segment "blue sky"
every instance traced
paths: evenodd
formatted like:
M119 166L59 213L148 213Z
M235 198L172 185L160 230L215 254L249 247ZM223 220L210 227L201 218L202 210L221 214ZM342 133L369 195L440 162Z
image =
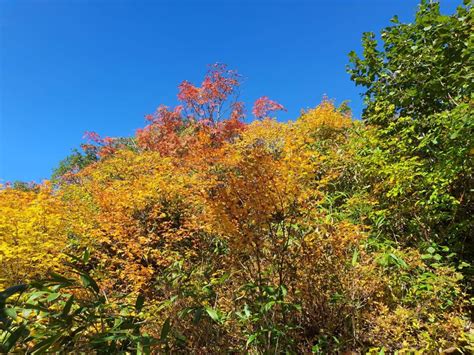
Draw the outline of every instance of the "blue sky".
M389 19L396 13L404 23L412 20L418 2L414 0L352 0L300 1L296 0L144 1L71 1L17 1L0 0L0 182L19 180L28 181L47 179L59 161L81 144L84 131L91 130L107 136L128 136L144 125L144 115L153 112L159 104L176 105L177 84L186 79L198 84L210 63L223 62L243 75L242 97L249 111L254 100L264 94L282 103L289 110L278 116L280 120L295 119L301 109L316 106L325 94L339 102L350 99L355 117L360 116L362 105L359 88L355 87L346 73L347 52L361 49L361 34L365 31L378 31L389 24ZM451 13L461 1L441 1L443 11Z

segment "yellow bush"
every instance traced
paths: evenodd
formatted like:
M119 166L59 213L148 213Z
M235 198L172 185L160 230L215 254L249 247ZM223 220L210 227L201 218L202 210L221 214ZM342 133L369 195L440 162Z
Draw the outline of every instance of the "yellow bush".
M54 270L60 268L63 255L62 253L67 244L67 217L62 202L56 196L49 183L45 183L36 189L24 191L11 188L0 189L0 287L4 287L30 280L35 277L44 276L48 270Z

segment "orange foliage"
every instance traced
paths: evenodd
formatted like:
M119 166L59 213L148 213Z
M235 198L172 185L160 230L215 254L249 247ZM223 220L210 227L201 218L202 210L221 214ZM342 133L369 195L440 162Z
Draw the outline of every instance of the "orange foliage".
M64 180L54 191L47 182L36 191L5 189L0 192L0 276L9 282L26 279L58 267L67 241L72 249L91 248L95 275L100 281L101 291L110 296L117 292L145 292L151 299L149 332L158 337L156 326L164 316L175 321L174 327L188 336L189 348L216 351L223 347L249 349L250 339L267 352L277 352L278 346L291 346L301 352L309 351L311 345L335 335L347 340L343 349L361 349L367 344L387 344L389 351L415 344L433 350L433 335L442 334L444 347L453 343L462 331L461 306L436 303L436 299L455 298L461 294L456 273L427 267L416 252L369 245L365 227L341 213L334 213L329 202L333 188L350 174L343 164L353 156L348 140L356 124L326 99L318 107L305 111L295 122L281 123L267 117L269 112L284 108L266 97L257 100L253 111L258 120L248 125L243 123L243 105L234 98L239 84L238 75L221 65L212 66L199 88L188 82L180 84L178 97L182 104L173 109L163 106L147 117L148 125L128 141L100 137L93 133L88 136L96 144L85 147L95 151L102 159L74 174L74 179ZM418 289L415 281L427 274L436 275L429 288ZM434 325L431 308L423 302L447 309ZM196 327L194 319L202 317L204 309L209 316L206 323ZM360 201L354 197L345 203L367 205L374 203L371 199ZM193 312L193 323L181 320ZM382 339L394 329L390 342ZM391 269L390 259L396 261L398 269ZM30 260L35 262L36 270L27 265ZM418 313L417 324L409 323ZM242 316L242 308L253 316ZM421 329L430 330L426 337Z

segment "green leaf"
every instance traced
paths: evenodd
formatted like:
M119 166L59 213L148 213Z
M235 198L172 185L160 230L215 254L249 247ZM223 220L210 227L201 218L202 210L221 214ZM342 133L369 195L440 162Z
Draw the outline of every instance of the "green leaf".
M70 285L74 283L74 280L72 279L67 278L59 274L51 271L49 275L51 280L57 282L61 283L65 285Z
M33 355L34 354L43 353L50 347L59 339L62 337L62 334L56 334L36 344L31 351Z
M32 293L31 293L28 299L28 302L31 302L35 300L40 297L45 295L49 293L45 291L37 291Z
M8 307L10 308L5 308L2 310L5 315L11 318L16 319L17 315L15 308L12 308Z
M218 322L220 321L220 318L216 310L212 309L213 308L206 307L206 311L210 318L215 321Z
M250 335L247 340L246 344L246 348L247 347L256 340L256 339L258 335L259 334L255 333L251 335Z
M80 274L80 277L84 287L88 288L90 287L98 294L100 290L95 280L91 278L88 274L82 273L84 274Z
M352 263L351 261L352 266L353 266L357 265L358 261L358 259L359 253L357 249L355 249L352 257Z
M137 297L135 304L135 309L138 313L139 312L142 310L144 304L145 298L143 294L139 294Z
M161 341L165 342L171 329L170 318L167 318L163 324L161 331L160 337Z
M46 301L50 302L56 300L60 295L60 293L51 293L46 299Z
M203 309L201 308L199 308L195 310L193 320L193 324L197 324L201 320L203 312Z
M2 353L9 353L15 345L20 338L20 337L25 336L29 333L26 327L26 325L21 325L10 334L7 339L3 341L3 344L0 344L0 349Z
M247 304L245 304L244 309L244 313L247 318L251 315L251 313Z
M74 301L74 297L72 294L66 302L61 314L63 316L61 317L66 317L69 313L71 309L72 305Z
M271 301L267 303L266 303L263 308L265 312L266 312L270 311L273 306L275 303L275 301Z
M401 258L392 253L389 254L390 257L395 263L403 268L408 268L408 266L405 261Z
M113 328L116 329L123 323L123 319L119 318L116 318L114 321L114 323Z
M87 249L86 249L83 254L83 258L82 258L84 263L88 263L90 256L90 251Z
M10 297L16 293L20 293L25 291L28 287L26 284L20 284L22 285L18 285L10 287L0 292L0 303L2 299L5 300Z

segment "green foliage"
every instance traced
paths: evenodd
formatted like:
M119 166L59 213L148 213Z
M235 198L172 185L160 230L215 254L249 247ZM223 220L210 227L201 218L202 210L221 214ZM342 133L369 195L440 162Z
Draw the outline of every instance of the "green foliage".
M348 69L352 80L358 85L364 86L367 90L364 95L366 106L364 117L371 123L385 125L397 116L408 116L418 119L423 119L428 115L452 109L470 98L474 85L474 62L472 57L473 39L472 8L469 1L457 9L456 13L450 16L441 14L439 2L422 0L413 23L403 24L395 16L392 20L393 25L382 31L383 50L380 49L374 33L365 33L363 37L363 59L354 52L350 53L351 65ZM393 105L395 116L378 115L377 110L385 110Z
M474 207L472 190L473 180L473 144L474 122L470 114L472 110L469 105L463 104L452 110L427 117L424 121L401 117L384 128L375 129L361 126L355 128L346 148L349 153L347 161L333 162L337 164L344 164L344 173L334 187L337 194L345 193L338 203L350 215L369 223L374 227L374 233L381 233L388 238L410 244L432 240L442 244L453 246L457 251L469 256L471 245L470 231L473 227L473 219L471 213ZM344 180L357 178L357 184L349 184Z
M52 174L52 181L58 181L67 174L76 173L87 166L97 161L98 158L95 152L91 150L86 150L82 152L76 149L74 149L72 153L60 162L57 168L55 168Z
M29 182L18 181L14 181L12 185L13 189L25 192L32 191L34 192L39 190L39 186L35 183L33 182L27 183Z
M301 311L301 305L293 302L287 298L288 290L284 285L275 286L271 285L257 285L249 283L240 288L242 294L240 301L244 303L244 307L235 313L239 321L242 325L247 338L246 345L246 349L263 349L263 351L270 353L277 353L294 349L294 340L293 335L298 326L295 321L295 315Z
M156 341L141 330L143 323L142 309L144 300L143 295L138 295L134 304L128 301L130 296L116 297L112 302L100 289L94 278L85 270L89 268L87 263L88 255L87 250L81 259L73 257L74 261L71 265L70 275L66 276L52 273L49 279L34 282L29 285L22 285L11 287L0 293L0 341L0 352L8 352L12 350L31 353L41 353L55 351L79 351L101 353L105 354L132 351L139 353L150 353L150 346Z
M382 31L383 49L379 48L374 34L366 33L363 38L364 53L361 59L353 51L350 55L351 65L348 69L354 82L367 88L364 96L367 105L363 117L368 124L377 128L363 127L354 136L350 143L356 156L351 168L363 180L362 184L375 191L376 201L370 217L373 221L383 219L382 231L386 236L400 241L403 237L405 242L434 241L452 246L467 259L472 255L473 245L471 234L473 227L473 139L474 129L472 91L474 83L472 13L470 2L466 2L451 16L441 14L438 2L422 1L413 23L403 24L395 17L392 26Z

